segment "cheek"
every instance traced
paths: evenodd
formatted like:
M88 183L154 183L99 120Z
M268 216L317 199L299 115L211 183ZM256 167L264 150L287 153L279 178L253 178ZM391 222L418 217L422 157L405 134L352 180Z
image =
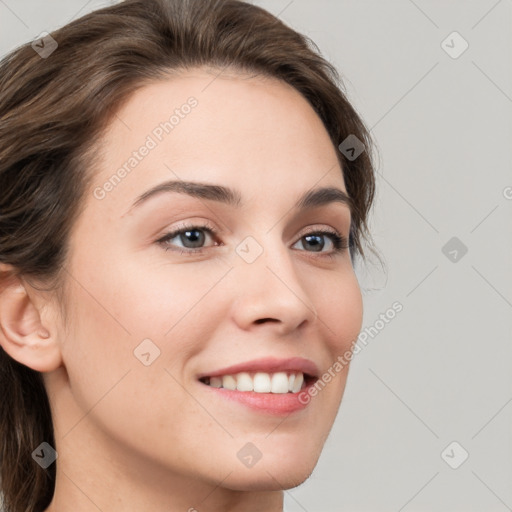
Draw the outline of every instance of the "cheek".
M224 266L203 264L200 274L192 264L150 263L142 265L118 257L110 259L104 258L101 265L95 265L94 272L85 266L75 266L74 275L77 281L72 289L71 312L70 316L72 331L64 348L64 360L76 398L83 410L87 410L113 386L125 392L118 397L121 402L137 399L145 393L150 399L139 403L169 403L170 396L174 397L171 402L176 411L188 404L179 404L184 397L175 381L184 382L188 376L190 360L203 350L211 337L212 328L222 316L219 292L222 279L228 269ZM136 387L131 387L131 381L138 383ZM87 282L87 287L78 284ZM130 370L129 376L122 377Z
M74 270L75 281L71 289L69 338L64 341L63 354L73 396L80 409L69 413L69 425L74 425L87 413L88 419L98 424L111 436L144 452L145 447L155 445L155 436L167 443L183 436L183 422L175 420L182 415L187 418L191 436L205 428L205 414L181 387L187 367L186 363L202 346L197 340L208 340L208 319L204 316L210 304L200 298L215 284L216 276L205 277L206 281L194 282L192 272L184 272L179 266L159 272L154 268L132 268L118 260L116 265L100 264L94 272L88 272L85 266ZM164 275L170 277L169 281L161 280Z
M321 278L309 283L312 300L317 310L319 324L317 328L322 331L325 335L331 355L334 359L339 355L350 349L351 345L356 341L362 327L363 311L362 297L358 281L351 267L347 265L338 271L328 272Z
M113 305L117 315L130 330L133 340L152 339L162 351L168 354L168 363L173 365L199 351L207 339L212 325L218 323L220 318L220 307L219 294L222 287L222 280L229 268L204 262L196 265L192 263L188 264L164 263L160 262L139 267L132 263L126 263L126 279L118 274L119 286L123 291Z
M356 342L362 326L363 312L362 294L356 277L351 265L341 266L338 271L318 273L313 277L309 274L304 286L308 287L310 297L318 312L317 325L312 329L319 333L320 343L318 347L318 353L324 354L322 372L316 386L316 391L311 391L310 396L304 395L304 400L315 402L322 410L322 422L317 422L320 429L332 424L338 411L344 392L351 360L353 344ZM323 441L320 437L316 439L321 447Z

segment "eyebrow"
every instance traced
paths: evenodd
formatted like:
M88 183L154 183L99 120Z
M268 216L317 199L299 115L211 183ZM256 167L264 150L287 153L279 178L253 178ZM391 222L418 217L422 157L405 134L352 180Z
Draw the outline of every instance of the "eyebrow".
M242 196L239 190L219 185L198 182L170 180L159 184L140 195L129 209L129 211L139 206L151 198L161 194L171 192L185 194L196 198L216 201L237 208L242 207ZM303 194L294 205L295 209L309 209L333 203L340 203L348 207L352 214L354 205L352 198L345 192L339 188L331 187L322 187L310 190Z

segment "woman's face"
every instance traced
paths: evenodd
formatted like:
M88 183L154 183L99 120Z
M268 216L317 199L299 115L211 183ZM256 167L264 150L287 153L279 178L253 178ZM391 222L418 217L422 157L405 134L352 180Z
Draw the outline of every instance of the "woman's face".
M235 490L279 489L299 485L312 472L339 408L347 376L347 366L303 406L294 393L260 393L270 381L278 392L291 385L281 375L304 372L320 378L352 344L361 329L362 314L361 294L347 247L337 252L331 233L338 232L348 240L351 217L348 206L327 193L307 208L295 204L306 194L328 186L346 193L342 171L333 145L318 115L294 88L274 80L243 76L217 77L201 69L140 88L116 115L104 139L103 159L71 237L68 264L68 323L59 330L63 367L43 375L52 400L59 463L116 467L141 479L169 478L170 474ZM239 374L244 369L249 376L223 380L226 387L256 385L257 391L237 391L217 387L223 374ZM167 189L138 200L147 190L171 182ZM184 181L220 187L194 190L183 186ZM182 234L163 237L182 228Z

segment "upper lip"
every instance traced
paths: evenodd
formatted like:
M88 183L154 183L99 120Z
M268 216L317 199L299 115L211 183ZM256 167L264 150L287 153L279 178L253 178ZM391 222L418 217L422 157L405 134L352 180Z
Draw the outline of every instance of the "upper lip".
M316 378L319 374L318 368L313 361L300 357L295 357L284 359L280 359L272 357L267 357L241 363L209 372L200 374L198 377L200 379L206 377L216 377L228 375L232 375L243 372L263 372L267 373L284 372L300 372Z

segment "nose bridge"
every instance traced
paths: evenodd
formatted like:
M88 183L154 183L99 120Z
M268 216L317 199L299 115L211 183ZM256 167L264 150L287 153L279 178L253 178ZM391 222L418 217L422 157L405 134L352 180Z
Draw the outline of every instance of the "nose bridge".
M253 236L248 236L236 247L237 259L235 274L239 289L239 304L244 304L240 317L252 322L266 318L270 318L296 326L300 324L306 319L313 321L317 315L316 310L307 293L293 263L289 248L285 246L276 232Z

